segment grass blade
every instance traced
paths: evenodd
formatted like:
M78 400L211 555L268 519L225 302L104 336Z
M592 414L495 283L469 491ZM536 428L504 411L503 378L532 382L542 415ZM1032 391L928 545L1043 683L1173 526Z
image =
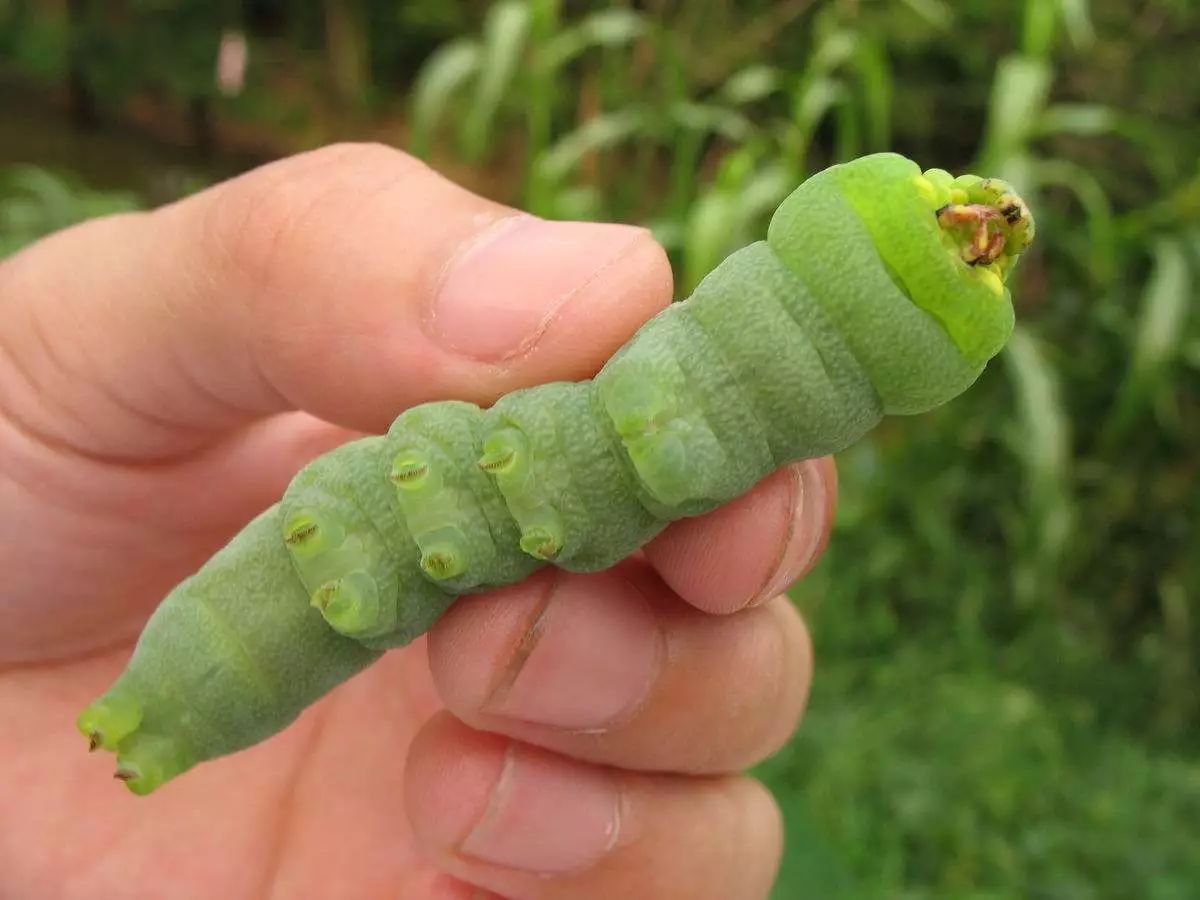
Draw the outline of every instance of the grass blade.
M1092 173L1083 167L1067 160L1039 160L1031 161L1032 174L1039 187L1056 186L1071 192L1077 199L1084 212L1088 231L1089 268L1098 283L1107 284L1114 278L1118 246L1118 237L1112 208L1104 188Z
M412 92L412 120L409 147L413 154L422 158L428 158L438 125L446 118L454 97L479 71L481 52L477 43L469 39L458 39L444 45L434 52L420 70Z
M1043 60L1027 56L1010 56L1001 60L998 66L992 92L980 166L990 171L1003 169L1005 160L1021 151L1026 143L1033 125L1039 118L1048 97L1052 75L1050 66Z
M463 151L468 161L479 162L486 156L491 143L495 120L501 101L513 80L526 44L530 23L530 11L528 5L520 0L510 0L492 6L484 22L479 77L472 105L465 117L462 134Z
M1184 245L1177 237L1161 237L1155 243L1153 249L1154 264L1144 292L1130 365L1120 390L1107 435L1110 442L1121 439L1142 416L1163 384L1171 365L1181 354L1185 322L1194 291L1192 272Z
M1065 30L1074 46L1081 49L1089 48L1095 41L1096 35L1091 19L1089 0L1058 0Z
M609 9L590 14L571 27L561 31L548 41L543 50L550 70L555 71L568 64L588 50L595 47L617 47L629 44L646 33L648 26L644 18L635 12L625 9Z
M949 29L954 23L954 13L953 8L942 0L902 0L905 6L936 30L943 31Z
M1017 326L1004 353L1004 360L1015 395L1017 418L1011 437L1011 447L1022 463L1025 473L1025 512L1022 542L1024 552L1016 554L1014 569L1015 590L1022 605L1029 605L1047 595L1069 537L1073 518L1070 485L1071 439L1070 421L1062 401L1059 377L1040 342L1023 326Z
M575 169L587 154L613 147L646 130L651 123L647 110L641 107L633 107L623 110L594 117L561 138L551 146L536 165L537 177L553 183L561 182Z
M718 99L732 106L744 106L761 100L778 90L782 83L782 74L778 68L762 64L754 64L736 72L727 79L718 92Z

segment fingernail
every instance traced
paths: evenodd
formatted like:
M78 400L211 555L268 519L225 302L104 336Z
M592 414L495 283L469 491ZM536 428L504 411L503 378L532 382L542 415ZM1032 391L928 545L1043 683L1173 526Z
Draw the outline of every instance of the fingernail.
M827 523L828 507L827 489L819 460L808 460L790 468L791 476L791 515L778 559L772 574L758 593L746 606L753 607L761 604L781 593L804 574L813 563L823 541Z
M530 623L513 656L506 678L494 689L483 710L488 713L574 731L600 731L628 717L645 700L658 673L664 649L659 622L646 600L628 583L612 573L559 579L543 611Z
M619 794L613 777L606 770L581 765L537 751L520 748L510 745L502 770L482 818L461 845L461 852L486 862L545 875L559 875L588 868L616 844L620 825Z
M428 324L432 336L451 351L484 361L498 362L516 355L531 346L573 295L618 259L646 232L634 226L585 222L556 222L522 214L497 222L451 262L439 285Z

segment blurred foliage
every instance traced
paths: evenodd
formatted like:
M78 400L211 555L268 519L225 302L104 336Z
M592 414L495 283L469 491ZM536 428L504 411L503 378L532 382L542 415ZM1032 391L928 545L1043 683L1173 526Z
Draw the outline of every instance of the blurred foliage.
M1039 216L1039 244L1018 273L1019 333L969 397L915 420L892 421L840 459L843 498L834 542L820 567L793 592L813 626L820 668L807 727L763 772L788 814L789 842L779 898L1194 898L1200 895L1200 671L1200 528L1200 314L1200 83L1194 73L1200 14L1192 0L756 0L563 3L553 0L296 3L283 0L220 4L140 0L109 4L0 2L0 53L29 77L64 83L73 71L103 109L147 89L210 99L219 115L302 129L303 143L361 134L389 137L500 198L546 215L645 221L669 247L684 294L731 249L762 235L769 210L803 177L835 160L890 147L931 166L996 173L1017 183ZM0 239L9 246L99 209L84 191L72 202L28 169L0 188ZM244 96L213 99L210 68L219 29L246 30L252 55ZM330 96L350 119L318 115Z
M30 165L11 167L0 172L0 259L26 244L60 229L94 217L138 209L141 204L135 195L124 192L103 192L91 190L70 177Z

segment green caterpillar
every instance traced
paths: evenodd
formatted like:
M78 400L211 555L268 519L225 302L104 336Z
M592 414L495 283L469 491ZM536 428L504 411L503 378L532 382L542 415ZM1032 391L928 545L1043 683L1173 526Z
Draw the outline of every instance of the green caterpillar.
M968 388L1007 340L1014 322L1005 280L1035 229L1021 199L1002 181L922 170L902 156L881 153L827 169L803 183L775 212L766 238L731 255L685 300L647 322L590 382L548 384L508 394L487 410L458 401L425 404L402 413L386 434L352 442L316 460L297 475L282 498L166 598L148 622L124 674L77 719L91 746L117 752L117 774L134 793L145 794L199 762L242 749L286 727L304 707L393 648L424 633L457 596L519 581L549 562L576 572L610 567L647 542L672 520L705 513L741 494L781 464L834 452L855 442L886 414L916 414L946 402Z

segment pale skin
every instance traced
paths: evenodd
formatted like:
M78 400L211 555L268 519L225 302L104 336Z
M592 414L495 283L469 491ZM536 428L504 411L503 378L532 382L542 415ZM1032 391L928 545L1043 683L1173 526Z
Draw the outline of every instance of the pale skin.
M341 144L278 162L158 211L99 220L50 237L0 264L0 729L4 789L0 815L0 895L44 898L398 898L408 900L651 898L758 900L767 896L781 855L781 817L766 790L739 773L778 749L794 732L808 696L812 654L804 623L781 591L810 568L828 538L837 480L828 459L790 466L711 516L677 523L617 570L587 576L545 571L524 584L459 601L427 636L334 691L282 734L238 755L206 763L147 798L132 797L111 777L111 759L87 755L73 719L122 669L142 622L160 598L280 493L308 459L362 432L381 431L407 405L450 397L486 403L511 389L550 380L586 378L673 294L668 261L648 232L624 226L544 223L469 193L393 149Z

